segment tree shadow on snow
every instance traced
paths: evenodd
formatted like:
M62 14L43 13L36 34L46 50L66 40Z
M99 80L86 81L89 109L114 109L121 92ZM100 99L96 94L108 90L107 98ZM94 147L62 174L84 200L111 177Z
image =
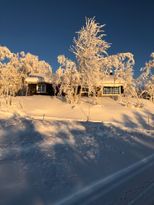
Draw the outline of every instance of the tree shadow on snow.
M154 130L154 114L153 114L146 110L144 110L144 115L138 112L134 112L133 115L134 115L133 119L128 115L127 114L123 114L122 119L123 119L123 123L122 124L127 128L137 128L139 127L146 130ZM120 124L122 123L117 120L114 120L115 123L116 121L116 123Z
M131 131L131 132L121 129L112 125L106 125L102 123L88 122L76 122L74 126L70 126L69 122L65 121L61 122L60 121L48 122L48 126L55 126L56 130L56 137L52 134L47 138L56 139L55 143L45 143L46 139L45 135L37 131L33 121L29 119L12 117L8 121L0 120L1 130L3 129L2 135L0 139L0 205L15 205L19 204L26 205L42 205L51 204L72 193L82 188L82 187L125 167L149 154L153 152L153 147L148 146L153 144L153 139L143 134ZM61 126L65 127L63 130Z

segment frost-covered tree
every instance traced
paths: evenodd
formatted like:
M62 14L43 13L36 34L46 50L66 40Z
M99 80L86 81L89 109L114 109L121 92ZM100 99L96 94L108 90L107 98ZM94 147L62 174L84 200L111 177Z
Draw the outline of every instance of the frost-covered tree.
M15 67L10 64L7 64L1 71L1 79L0 81L2 86L1 88L1 92L6 96L10 95L15 96L15 95L22 87L22 74L19 72L18 71Z
M0 95L5 96L6 98L6 102L8 102L8 96L15 96L16 93L21 89L22 85L22 74L18 69L18 60L16 54L12 53L8 48L4 47L1 46L0 49ZM11 105L11 97L9 100L9 101Z
M137 97L137 92L136 92L134 80L133 75L133 69L135 62L133 54L129 52L125 53L119 53L115 55L111 55L106 57L102 59L102 81L106 76L110 75L110 71L112 71L114 75L115 80L118 79L122 79L124 84L124 92L125 96Z
M25 54L24 52L16 53L12 53L7 47L1 46L0 47L0 94L5 96L12 95L10 96L17 94L21 89L22 91L25 87L24 80L28 75L41 75L45 78L51 79L52 75L52 69L50 65L44 61L41 60L40 61L38 57L29 53Z
M2 64L2 61L7 60L5 59L10 59L13 55L13 54L8 48L4 46L0 46L0 64Z
M39 57L34 55L30 53L26 53L22 51L23 52L17 53L18 59L19 69L21 73L22 71L23 77L23 79L25 79L27 76L39 76L43 77L46 81L51 81L52 77L52 69L50 65L46 62L42 60L39 60ZM23 81L23 91L24 89L26 93L26 87L25 80L24 80Z
M134 59L133 54L129 52L125 53L119 53L115 55L110 55L106 57L105 56L102 60L102 65L101 69L103 74L105 75L103 76L110 75L110 71L112 70L114 74L115 78L122 77L124 78L125 74L125 71L129 69L130 67L131 71L132 74L133 70L133 67L135 62Z
M133 68L135 64L135 62L133 54L129 52L126 53L119 53L115 55L110 55L102 59L102 82L106 77L110 75L111 71L112 72L114 79L114 81L119 80L117 81L121 80L123 84L124 89L124 93L123 96L126 97L121 99L125 104L129 105L133 103L136 106L141 106L141 104L138 97L137 92L134 76L133 78ZM136 102L132 101L132 97L133 99L134 97Z
M40 74L50 77L52 76L52 69L50 65L46 62L42 60L39 60L38 56L33 55L30 53L25 54L24 52L20 52L19 54L18 52L18 57L20 64L20 69L23 73L27 75L30 74Z
M104 25L100 25L100 24L96 22L94 18L86 18L86 25L78 32L77 33L77 38L74 38L74 45L72 46L72 50L76 57L77 64L81 77L81 86L88 86L89 92L89 94L94 93L95 93L95 88L100 81L101 72L102 58L107 55L107 51L110 46L104 39L105 34L103 29Z
M115 79L119 79L119 78L123 79L124 84L125 96L137 97L133 76L133 67L135 62L134 59L133 54L129 53L120 53L116 55L112 55L108 56L107 51L110 46L104 39L105 34L103 29L104 25L100 25L100 24L96 22L94 18L87 18L85 26L77 33L77 37L73 41L74 43L71 49L75 55L76 59L76 63L73 62L67 59L63 56L60 56L58 60L61 65L59 70L62 75L58 78L61 79L61 84L66 87L66 84L70 86L72 78L72 67L78 72L79 80L78 82L81 88L88 88L88 95L96 96L97 91L105 78L110 75L110 71L113 70ZM65 80L63 79L65 75ZM58 73L55 75L58 76Z
M61 93L65 93L66 95L66 100L71 103L75 102L77 99L78 86L80 83L80 75L78 71L75 63L67 58L63 55L59 55L61 56L58 56L58 61L60 65L59 69L58 69L56 74L59 78L60 90Z
M140 96L148 95L151 101L154 101L154 53L151 54L151 59L147 62L146 62L144 67L142 68L141 69L141 74L138 78L137 81L138 91Z

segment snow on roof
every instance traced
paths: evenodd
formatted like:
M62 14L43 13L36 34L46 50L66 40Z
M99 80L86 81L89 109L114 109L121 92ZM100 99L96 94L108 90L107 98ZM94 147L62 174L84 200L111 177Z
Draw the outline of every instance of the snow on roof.
M42 82L44 82L44 79L37 77L27 77L25 80L25 82L30 83L34 83L34 84Z
M25 82L30 83L35 83L33 84L42 83L52 83L51 78L43 74L30 74L29 77L28 76L25 80Z
M124 84L124 80L120 78L115 78L115 76L110 76L112 75L108 76L107 76L104 78L103 79L101 83L103 85L114 85L112 84L118 85L116 84L120 85L123 85Z

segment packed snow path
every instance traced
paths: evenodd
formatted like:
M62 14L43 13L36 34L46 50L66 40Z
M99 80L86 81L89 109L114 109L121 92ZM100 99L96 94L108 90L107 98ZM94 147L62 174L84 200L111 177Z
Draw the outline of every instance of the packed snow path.
M58 121L34 120L25 117L13 116L9 118L0 120L0 205L15 205L19 204L26 205L43 205L54 204L84 187L116 172L152 154L154 149L154 138L151 133L152 132L146 131L141 133L129 128L124 130L110 124L106 125L102 123L96 122Z

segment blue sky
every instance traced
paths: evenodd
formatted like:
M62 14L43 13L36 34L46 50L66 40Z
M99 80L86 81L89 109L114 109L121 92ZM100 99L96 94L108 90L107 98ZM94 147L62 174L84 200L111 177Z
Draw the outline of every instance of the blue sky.
M57 55L64 54L70 58L74 58L72 54L69 50L76 32L85 24L85 16L90 17L95 16L97 21L102 24L106 24L105 29L106 36L105 40L113 44L108 51L109 54L115 54L119 52L131 52L134 54L136 62L135 70L135 74L138 75L140 66L143 66L145 61L148 60L151 53L154 49L154 0L148 0L137 1L129 0L121 0L117 1L111 0L58 0L4 0L0 0L0 44L8 47L14 52L18 52L23 50L38 55L42 59L50 63L54 70L56 70L58 66L57 59Z

